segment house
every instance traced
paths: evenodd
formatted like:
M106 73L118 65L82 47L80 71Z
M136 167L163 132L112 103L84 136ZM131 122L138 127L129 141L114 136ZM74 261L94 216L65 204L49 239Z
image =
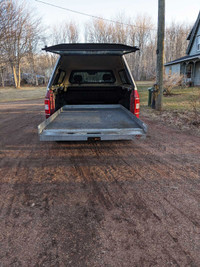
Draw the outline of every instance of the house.
M194 25L187 38L189 42L186 52L187 55L185 56L165 64L165 72L168 76L169 75L176 73L183 75L184 79L184 82L192 86L200 86L200 11L197 19Z

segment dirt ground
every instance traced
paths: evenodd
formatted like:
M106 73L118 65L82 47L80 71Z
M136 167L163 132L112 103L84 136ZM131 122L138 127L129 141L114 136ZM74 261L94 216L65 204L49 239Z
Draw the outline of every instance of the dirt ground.
M193 135L188 131L182 131L146 117L140 117L150 126L146 140L109 142L64 142L60 143L52 142L40 142L37 133L37 125L44 120L43 100L0 103L0 266L73 266L77 267L94 266L120 267L127 266L200 266L200 137Z

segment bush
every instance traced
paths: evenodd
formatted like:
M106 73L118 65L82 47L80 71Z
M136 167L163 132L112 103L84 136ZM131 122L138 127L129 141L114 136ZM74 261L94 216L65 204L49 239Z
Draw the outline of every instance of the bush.
M163 81L164 93L166 95L171 95L172 93L172 89L178 86L181 86L182 85L183 75L175 74L171 74L173 75L167 75L165 76Z

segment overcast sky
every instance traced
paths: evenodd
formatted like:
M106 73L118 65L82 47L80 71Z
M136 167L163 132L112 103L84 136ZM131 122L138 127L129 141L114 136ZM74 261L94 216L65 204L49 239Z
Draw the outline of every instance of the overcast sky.
M139 14L146 14L152 17L153 21L157 24L158 0L97 0L99 1L91 0L40 0L42 1L57 5L63 7L94 15L100 16L106 18L113 18L118 14L122 13L129 17L134 17ZM166 0L166 23L170 23L173 19L177 22L185 22L194 23L198 15L200 8L200 0ZM76 21L81 24L89 20L89 18L81 15L75 14L70 12L45 5L34 0L27 0L30 6L35 8L43 18L44 24L55 24L63 20L72 20Z

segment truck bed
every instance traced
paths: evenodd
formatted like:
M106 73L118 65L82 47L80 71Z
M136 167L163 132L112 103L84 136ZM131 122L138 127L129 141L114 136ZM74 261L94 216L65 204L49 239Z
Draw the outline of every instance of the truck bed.
M109 140L129 140L133 139L136 135L145 137L147 129L147 125L137 118L129 111L121 105L116 104L114 105L66 105L61 108L45 121L38 126L38 131L41 141L81 141L90 139Z

